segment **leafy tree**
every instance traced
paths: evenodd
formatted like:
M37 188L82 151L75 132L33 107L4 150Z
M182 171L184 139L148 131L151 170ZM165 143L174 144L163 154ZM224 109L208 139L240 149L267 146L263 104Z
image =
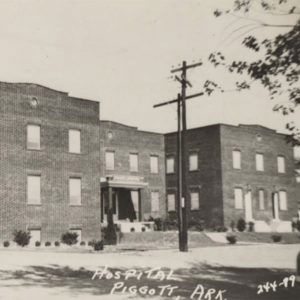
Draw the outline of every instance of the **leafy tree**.
M232 73L238 74L248 79L236 83L235 89L239 91L251 88L254 83L258 82L268 90L271 99L285 99L284 101L280 101L274 106L273 110L278 111L285 115L295 112L300 103L300 88L299 84L300 68L300 0L234 0L231 8L226 10L215 9L214 15L217 17L229 15L235 19L232 24L239 24L241 20L243 24L233 31L238 34L238 38L242 38L242 45L247 48L256 53L255 57L252 61L244 60L240 60L228 61L221 52L213 53L209 56L209 61L216 67L223 67ZM268 38L260 40L255 36L258 30L263 28L281 28L281 33L272 38ZM293 122L288 122L286 127L291 133L291 137L290 141L295 145L300 145L300 131ZM209 86L212 87L211 92L218 88L223 91L215 82Z

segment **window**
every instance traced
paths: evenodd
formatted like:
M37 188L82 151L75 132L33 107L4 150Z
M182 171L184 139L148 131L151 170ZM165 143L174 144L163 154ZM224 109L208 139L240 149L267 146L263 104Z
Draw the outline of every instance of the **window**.
M167 174L175 173L174 172L174 157L168 157L167 159L166 168L167 170L166 169Z
M241 152L239 150L235 150L232 152L233 160L233 168L236 169L241 169Z
M106 151L105 154L105 164L106 170L114 170L115 166L114 167L115 163L115 153L112 151Z
M138 154L135 154L131 153L130 156L129 161L130 159L130 171L133 172L138 172Z
M171 212L171 211L175 211L175 194L169 194L167 195L168 207L168 211Z
M297 169L295 170L296 174L296 182L299 183L300 183L300 169Z
M199 193L197 192L191 192L190 196L191 198L191 210L199 210Z
M29 149L40 150L40 126L38 125L27 125L27 148Z
M243 192L241 188L236 188L235 187L234 192L235 208L238 209L243 209Z
M132 190L131 193L131 198L134 208L134 210L136 213L138 217L139 207L139 192L134 190Z
M265 199L264 190L262 189L260 189L258 193L259 203L259 210L264 210L265 208Z
M278 173L285 173L285 158L282 156L278 156L277 159Z
M81 242L82 238L82 230L80 229L70 229L69 232L74 233L78 234L77 235L77 244L79 244Z
M41 189L40 178L42 178L38 175L31 175L27 176L27 203L30 204L37 205L41 203Z
M300 160L300 146L295 146L293 147L294 159L296 160Z
M158 172L158 156L151 155L150 158L150 172L154 174L157 174Z
M198 154L196 153L192 153L194 154L190 154L189 157L189 170L191 171L198 170Z
M79 178L69 178L69 194L70 204L73 205L81 205L81 179Z
M257 153L256 156L256 170L259 171L264 171L264 158L263 154L261 154Z
M158 212L159 210L159 192L151 192L151 212Z
M279 206L280 210L284 210L283 211L287 210L287 195L286 191L279 191Z
M69 152L72 153L80 153L81 151L81 132L79 130L75 130L71 129L70 131L69 129Z

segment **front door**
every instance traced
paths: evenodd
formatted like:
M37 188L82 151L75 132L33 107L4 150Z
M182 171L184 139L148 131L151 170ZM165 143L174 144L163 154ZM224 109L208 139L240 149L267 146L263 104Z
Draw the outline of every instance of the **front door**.
M109 202L108 195L108 191L106 190L105 189L102 193L102 202L101 200L102 207L101 211L102 215L102 221L108 222L107 221L107 217ZM112 200L113 216L113 220L116 221L117 221L119 217L119 213L118 194L116 190L113 190L112 193ZM104 211L104 216L103 214Z
M245 220L248 222L253 220L252 205L252 198L251 191L248 191L245 195Z

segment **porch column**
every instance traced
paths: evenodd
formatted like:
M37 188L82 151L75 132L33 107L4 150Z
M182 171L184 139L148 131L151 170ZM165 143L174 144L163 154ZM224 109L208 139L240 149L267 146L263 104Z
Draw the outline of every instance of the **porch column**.
M138 189L138 215L137 217L139 222L143 221L142 220L142 212L141 197L141 189Z

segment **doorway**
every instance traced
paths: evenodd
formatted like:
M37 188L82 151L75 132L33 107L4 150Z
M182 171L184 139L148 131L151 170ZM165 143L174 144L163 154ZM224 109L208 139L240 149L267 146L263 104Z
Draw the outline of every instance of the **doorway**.
M245 195L245 218L246 222L252 221L253 219L252 202L252 196L251 191L247 191L247 193Z

